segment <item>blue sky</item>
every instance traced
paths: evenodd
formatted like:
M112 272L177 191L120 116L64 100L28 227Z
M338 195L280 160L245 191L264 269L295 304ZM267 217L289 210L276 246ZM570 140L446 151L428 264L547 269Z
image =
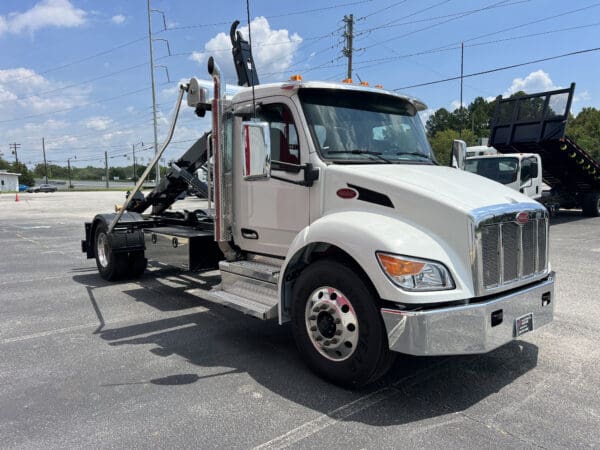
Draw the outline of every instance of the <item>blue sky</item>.
M408 86L460 75L460 42L464 42L464 74L469 74L600 46L600 2L577 0L568 2L552 0L349 0L289 2L266 0L250 0L254 53L261 82L284 80L299 72L306 79L342 80L346 74L346 60L342 55L343 16L353 14L355 21L354 62L353 79L383 84L386 89L406 88L401 92L423 99L431 110L458 107L460 84L455 81L420 87ZM139 157L146 160L151 156L152 120L146 0L1 0L0 13L0 153L12 161L8 143L20 143L19 160L33 165L42 161L42 136L46 140L47 159L64 165L69 157L76 166L103 165L105 150L112 165L128 165L134 143ZM154 50L156 67L157 97L159 112L159 141L164 137L176 97L177 83L193 76L206 79L206 58L214 54L230 83L235 84L228 34L230 22L238 18L247 27L245 0L215 1L152 0L152 8L164 11L166 31L161 13L152 13L155 36ZM567 86L573 81L577 83L574 113L586 106L600 107L600 52L596 51L527 65L464 80L464 103L478 96L489 98L519 90L531 92ZM178 157L208 126L208 121L197 118L183 105L181 119L166 160Z

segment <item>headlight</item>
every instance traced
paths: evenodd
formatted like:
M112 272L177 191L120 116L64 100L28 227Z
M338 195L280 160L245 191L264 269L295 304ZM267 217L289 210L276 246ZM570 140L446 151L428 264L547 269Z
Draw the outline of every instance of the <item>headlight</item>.
M393 283L406 290L413 291L429 291L455 289L455 285L451 275L443 264L436 262L378 252L377 251L376 255L383 270Z

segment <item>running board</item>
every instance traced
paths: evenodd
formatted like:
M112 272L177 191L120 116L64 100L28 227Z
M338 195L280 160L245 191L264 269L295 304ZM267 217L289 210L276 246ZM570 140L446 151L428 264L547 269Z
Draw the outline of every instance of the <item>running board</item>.
M222 280L221 284L207 292L202 289L190 289L185 292L234 309L263 320L272 319L278 317L278 287L277 283L280 270L278 266L250 261L239 261L233 262L221 261L219 264Z

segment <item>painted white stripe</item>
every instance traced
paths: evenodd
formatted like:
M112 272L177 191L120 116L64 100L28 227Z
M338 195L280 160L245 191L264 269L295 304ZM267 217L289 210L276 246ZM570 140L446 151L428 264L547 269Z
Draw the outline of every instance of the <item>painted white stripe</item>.
M285 449L300 441L317 433L324 429L396 395L400 394L399 387L408 387L410 382L421 382L430 378L436 374L435 370L449 359L445 358L439 362L398 380L388 386L366 395L327 413L321 415L267 442L255 447L254 450L265 449Z

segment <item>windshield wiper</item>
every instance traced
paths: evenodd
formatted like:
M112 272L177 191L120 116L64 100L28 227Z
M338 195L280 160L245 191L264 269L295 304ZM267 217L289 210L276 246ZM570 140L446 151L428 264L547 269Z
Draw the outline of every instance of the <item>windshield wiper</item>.
M370 155L374 156L383 161L389 164L393 162L388 159L382 156L381 157L381 152L372 151L360 149L354 149L352 150L337 150L327 151L328 154L341 154L345 153L352 154L359 154Z
M420 152L397 152L396 155L400 156L405 155L416 156L421 157L425 159L427 159L431 161L431 158L427 155Z

